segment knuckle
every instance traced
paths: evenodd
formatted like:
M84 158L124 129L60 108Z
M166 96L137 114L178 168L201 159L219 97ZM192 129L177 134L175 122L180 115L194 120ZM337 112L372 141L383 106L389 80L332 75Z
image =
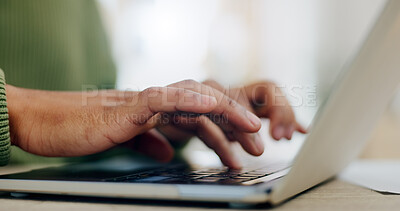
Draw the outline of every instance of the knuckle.
M217 84L219 83L215 80L211 79L208 79L203 82L204 83L217 83Z
M179 99L184 97L186 92L184 89L177 89L175 93L175 97Z
M182 86L186 88L187 89L191 89L191 90L195 89L195 90L199 88L200 86L201 88L201 83L198 82L192 79L186 79L188 80L184 80L180 82Z
M221 85L216 81L212 79L207 79L209 80L205 80L203 83L203 84L208 85L213 87L216 86L220 87Z
M154 97L164 94L164 92L162 88L160 87L151 87L146 89L141 92L140 92L139 96L142 97Z
M201 98L200 94L196 93L193 93L191 96L194 102L201 102Z
M276 87L277 86L275 82L273 81L268 81L268 80L264 82L266 84L270 86Z
M238 107L237 106L237 102L234 100L230 98L227 98L227 105L232 108Z
M276 90L274 89L279 89L275 82L270 81L266 80L264 81L262 81L255 84L251 86L252 88L256 89L259 93L260 94L267 92L270 92Z
M268 80L264 80L256 84L261 85L270 86L275 87L276 85L277 84L273 81Z
M223 86L221 84L214 80L210 79L205 81L201 84L203 84L210 87L210 88L218 90L222 92L224 92L225 91ZM212 89L207 89L210 90Z
M192 79L185 79L187 80L183 80L182 83L185 84L194 84L198 83L198 82Z

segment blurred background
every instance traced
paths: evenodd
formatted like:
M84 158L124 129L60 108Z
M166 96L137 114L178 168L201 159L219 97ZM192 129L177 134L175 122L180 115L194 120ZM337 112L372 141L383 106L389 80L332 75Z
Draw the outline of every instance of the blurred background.
M118 89L140 90L150 86L160 86L186 79L194 79L200 81L211 78L216 80L226 86L235 86L254 81L266 79L276 82L290 100L301 123L309 125L319 106L329 93L334 80L342 68L356 52L386 1L382 0L117 0L98 0L109 35L119 72L118 81ZM400 120L400 97L396 96L373 134L372 140L361 157L383 158L400 156L393 144L400 145ZM266 138L267 152L277 152L291 155L301 146L301 141L275 143ZM194 146L201 148L201 143L195 142Z

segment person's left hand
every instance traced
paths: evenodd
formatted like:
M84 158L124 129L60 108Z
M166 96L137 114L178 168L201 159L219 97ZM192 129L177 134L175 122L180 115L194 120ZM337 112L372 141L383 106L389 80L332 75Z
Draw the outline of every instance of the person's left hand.
M271 82L260 82L242 87L230 89L225 89L215 81L208 80L202 83L214 89L218 90L233 100L237 102L260 117L270 119L270 134L275 140L279 140L283 138L290 140L294 132L306 133L306 130L297 122L293 111L287 100L277 86ZM194 136L198 136L205 144L216 152L224 165L233 168L240 168L241 166L239 162L231 151L229 142L238 141L238 137L235 137L235 133L230 134L225 132L213 121L207 121L207 118L197 118L194 119L176 122L157 128L158 132L160 132L159 137L162 138L161 134L170 141L174 143L184 143ZM261 143L260 137L257 133L255 136L256 142ZM179 83L171 85L179 87ZM157 134L157 131L152 132Z
M307 133L306 129L301 126L296 120L292 107L283 94L281 90L277 87L275 83L268 81L262 81L245 86L231 89L225 89L215 81L209 80L203 83L206 84L216 89L224 91L224 93L232 98L261 118L266 118L270 119L270 125L269 129L271 135L276 141L285 138L290 141L294 132L297 131L301 133Z

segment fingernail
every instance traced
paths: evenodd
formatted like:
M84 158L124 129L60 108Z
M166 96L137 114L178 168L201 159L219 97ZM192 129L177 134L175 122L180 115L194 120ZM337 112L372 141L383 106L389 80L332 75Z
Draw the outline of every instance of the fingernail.
M282 126L278 126L274 128L273 134L274 138L279 140L280 139L284 136L285 130L284 132L284 127Z
M231 161L233 165L232 164L231 168L236 169L241 169L242 167L242 166L241 162L235 157L230 158L232 159Z
M251 123L254 127L259 128L261 125L261 121L256 115L249 111L246 111L247 116Z
M259 133L256 133L255 136L255 144L258 151L260 155L264 152L264 144Z

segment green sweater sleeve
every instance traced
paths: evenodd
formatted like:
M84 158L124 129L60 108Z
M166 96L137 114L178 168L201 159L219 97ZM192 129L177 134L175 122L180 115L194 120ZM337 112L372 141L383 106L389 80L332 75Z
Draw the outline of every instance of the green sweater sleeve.
M4 72L0 69L0 166L8 165L7 164L10 158L10 142L9 123L9 119L7 105L6 99L5 80Z

